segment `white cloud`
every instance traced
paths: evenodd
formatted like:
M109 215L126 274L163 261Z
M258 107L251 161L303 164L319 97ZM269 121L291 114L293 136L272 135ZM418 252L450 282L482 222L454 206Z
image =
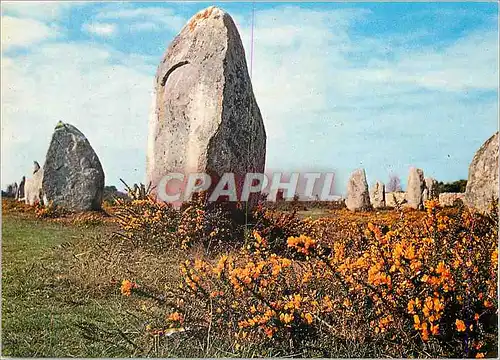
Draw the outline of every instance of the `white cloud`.
M348 173L358 167L366 167L369 179L386 179L389 172L395 171L404 177L410 165L422 166L427 173L444 180L467 176L468 163L477 149L496 129L498 105L495 97L479 100L474 98L474 91L496 93L498 85L498 33L492 28L476 33L464 33L457 41L439 49L428 47L407 48L406 44L415 41L414 34L397 34L395 38L370 35L353 37L349 31L353 23L371 15L362 10L319 12L289 6L284 12L279 9L256 12L256 25L254 30L253 85L257 100L264 118L268 139L266 166L270 169L304 169L311 167L337 170L341 184L346 184ZM248 62L250 65L250 30L248 19L240 28ZM344 186L340 184L339 191L344 192ZM288 158L281 154L291 154Z
M102 36L106 37L115 35L117 31L117 26L116 24L106 23L89 23L83 25L82 29L85 31L95 35Z
M188 19L175 13L172 9L163 7L153 7L137 8L127 7L127 5L118 7L114 4L105 8L96 15L96 19L101 20L115 20L127 25L131 31L163 31L166 29L172 31L179 31Z
M2 51L14 47L25 47L36 44L43 41L57 37L58 33L57 27L53 26L49 26L36 20L19 18L8 16L1 16L1 35Z
M54 126L60 120L73 124L85 134L98 154L105 170L108 183L119 184L118 177L135 182L142 181L145 164L146 130L154 70L147 62L149 58L138 55L125 54L106 47L90 43L56 43L33 49L29 55L23 55L12 58L6 57L2 62L2 184L17 180L24 174L29 174L33 159L43 163Z
M64 12L68 11L71 7L84 5L84 2L68 1L2 1L1 7L2 9L2 14L14 15L19 17L35 19L41 21L52 21L58 19Z

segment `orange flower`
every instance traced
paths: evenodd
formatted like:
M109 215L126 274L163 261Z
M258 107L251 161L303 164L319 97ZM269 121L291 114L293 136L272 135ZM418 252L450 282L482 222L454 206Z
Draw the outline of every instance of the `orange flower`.
M476 358L484 358L485 357L485 353L477 353L475 357Z
M455 323L458 331L461 332L462 332L466 330L466 327L464 321L458 319L457 318Z
M183 320L183 316L179 313L178 312L174 312L168 316L167 320L172 321L181 321Z
M132 289L136 288L137 286L138 285L128 280L123 280L121 286L121 293L126 296L130 296L131 294Z
M429 333L427 327L427 323L423 323L422 326L422 340L427 341L429 340Z
M410 300L407 306L408 313L413 314L414 312L415 301L413 299L411 300Z
M310 324L313 322L313 318L311 314L310 313L306 313L304 317L305 318L307 323Z
M474 320L477 321L479 320L480 316L477 312L474 316Z
M293 315L284 313L281 313L279 319L280 317L280 321L285 322L283 323L287 324L293 321L294 317Z
M420 320L418 315L414 315L414 326L415 330L419 330L421 326Z

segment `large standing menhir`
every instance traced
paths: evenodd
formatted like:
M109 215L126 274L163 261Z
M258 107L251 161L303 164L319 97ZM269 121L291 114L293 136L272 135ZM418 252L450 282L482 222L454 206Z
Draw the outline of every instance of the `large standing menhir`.
M169 46L157 70L153 106L150 117L147 162L147 179L153 186L157 186L162 177L171 172L187 174L195 172L204 172L216 177L231 171L236 174L238 193L241 188L242 177L249 172L263 173L265 164L266 136L261 114L254 96L243 47L238 31L231 17L223 11L214 7L210 7L193 16Z

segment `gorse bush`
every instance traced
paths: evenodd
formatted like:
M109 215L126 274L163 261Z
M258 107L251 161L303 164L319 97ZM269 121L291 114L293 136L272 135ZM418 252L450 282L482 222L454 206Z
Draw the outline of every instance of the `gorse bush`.
M155 201L151 198L141 200L125 201L118 199L117 204L112 210L116 223L120 226L120 231L116 233L119 237L131 242L132 246L146 246L153 247L158 250L167 250L179 245L179 240L176 233L179 222L179 213L168 204Z
M497 307L498 219L496 210L489 216L476 215L463 208L453 212L440 210L435 201L427 201L425 214L415 217L416 212L400 213L398 221L387 225L345 223L342 219L297 220L292 214L280 214L258 207L250 241L237 251L221 255L216 258L201 256L185 260L180 265L182 277L175 300L165 306L164 325L156 329L147 328L148 334L167 335L175 331L198 334L205 351L213 346L225 353L240 356L304 356L339 357L343 356L374 357L475 357L494 356L497 352ZM122 286L122 293L157 299L160 295L142 291L140 286L127 280ZM207 234L204 225L192 225L188 230L178 229L190 239L196 234ZM184 216L203 224L205 215L192 207Z
M33 206L37 218L50 218L54 219L62 217L69 214L69 212L60 207L56 206L51 200L46 206L38 202Z
M223 205L218 203L206 204L206 195L202 194L186 204L181 210L179 225L177 232L183 249L186 249L196 244L203 245L207 252L224 249L227 250L227 246L237 243L242 239L243 233L243 227L233 220L233 215L229 209L225 209Z
M229 244L242 236L242 228L232 220L230 212L217 203L210 206L206 204L204 196L200 196L187 203L180 209L175 209L169 204L158 202L150 197L146 199L127 202L118 200L118 206L114 207L112 211L120 228L117 235L129 241L135 246L146 246L158 249L169 250L175 247L186 250L194 245L201 245L210 250Z

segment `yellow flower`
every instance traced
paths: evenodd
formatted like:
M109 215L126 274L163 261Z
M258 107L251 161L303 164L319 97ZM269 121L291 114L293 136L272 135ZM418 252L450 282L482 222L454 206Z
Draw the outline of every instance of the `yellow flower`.
M431 331L432 335L436 335L435 336L439 334L439 324L435 324L437 325L431 325Z
M121 293L126 296L130 296L131 294L132 289L137 287L138 286L134 283L128 280L123 280L121 286Z
M411 300L410 300L407 306L408 313L413 314L414 312L415 301L413 299Z
M282 313L280 315L280 321L285 322L283 323L287 324L293 321L294 316L290 314L286 314Z
M167 320L172 321L181 321L183 320L183 316L179 313L178 312L174 312L168 316Z
M418 315L415 314L413 318L414 318L414 326L415 330L419 330L421 326L420 320Z
M455 323L456 325L457 330L460 332L462 332L466 330L466 327L464 321L457 319Z

